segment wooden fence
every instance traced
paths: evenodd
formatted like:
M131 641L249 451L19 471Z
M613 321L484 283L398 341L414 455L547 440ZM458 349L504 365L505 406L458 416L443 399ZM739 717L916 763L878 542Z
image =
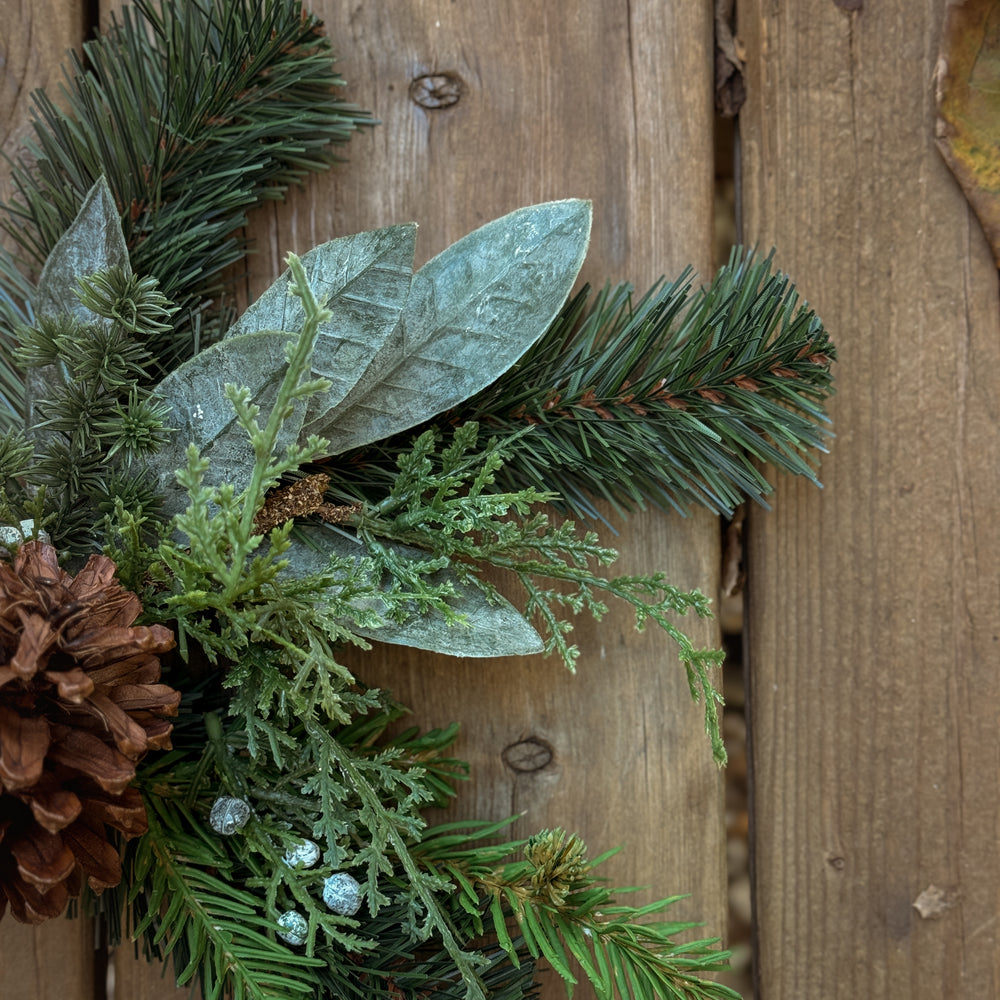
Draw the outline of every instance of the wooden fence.
M757 979L763 1000L990 998L998 996L1000 607L1000 342L997 271L980 230L933 145L935 65L944 3L938 0L740 0L737 12L748 96L739 120L740 221L744 241L770 247L833 332L840 352L833 452L823 463L824 490L780 480L771 512L752 510L747 531L749 716ZM488 219L524 204L574 195L594 199L596 220L585 279L627 278L642 287L691 263L704 275L711 270L713 219L713 12L707 0L495 0L401 0L351 4L315 0L338 50L351 99L375 112L382 124L350 142L350 162L252 219L257 246L250 295L267 285L288 249L301 252L332 236L410 219L420 222L420 261ZM625 615L579 631L583 654L575 678L548 660L458 662L394 648L366 659L365 679L393 689L425 725L462 722L461 752L475 769L458 808L482 817L523 812L522 831L555 824L576 828L594 849L625 844L612 875L660 893L691 892L680 915L704 919L711 934L725 932L726 892L723 776L716 771L679 667L653 634L636 635ZM97 6L80 0L0 0L0 140L10 153L24 134L29 91L56 82L63 49L79 43ZM33 931L5 919L0 930L0 998L104 1000L107 964L87 922L56 921ZM624 569L665 569L678 584L716 591L720 558L717 519L649 514L631 519L619 540ZM184 996L124 949L111 957L115 1000L161 1000ZM447 75L460 87L459 101L438 110L420 105L410 84L427 75ZM551 745L554 759L540 770L512 770L503 751L531 737ZM943 890L941 912L924 918L912 903L931 885ZM697 638L719 642L710 623Z

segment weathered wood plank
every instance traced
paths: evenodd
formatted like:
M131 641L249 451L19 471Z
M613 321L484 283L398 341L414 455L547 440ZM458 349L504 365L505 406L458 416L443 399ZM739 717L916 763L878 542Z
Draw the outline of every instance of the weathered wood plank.
M763 998L985 998L998 993L998 723L1000 614L998 512L1000 357L996 271L980 229L934 147L933 82L943 5L936 2L833 3L815 0L789 5L753 0L741 5L739 29L749 58L748 103L741 116L745 239L771 245L833 332L840 351L833 454L823 464L824 491L783 481L771 514L751 516L749 561L752 745L760 989ZM937 919L923 919L913 904L931 884L945 890L948 905Z
M19 924L7 917L0 928L0 997L21 998L25 1000L95 1000L104 993L95 987L95 952L93 924L88 920L55 919L37 927Z
M704 272L711 266L712 158L709 12L700 5L658 2L588 4L567 15L565 5L546 0L475 5L440 2L376 3L350 8L329 2L322 5L353 97L383 122L349 146L350 163L254 224L263 253L253 277L256 292L281 267L281 255L346 232L412 219L419 221L418 256L423 261L472 228L522 204L569 196L591 197L596 205L592 247L584 276L595 283L626 277L643 286L692 262ZM612 613L600 627L582 624L577 634L583 653L575 678L554 662L536 659L459 662L396 648L381 648L356 663L366 681L392 688L423 726L459 720L464 730L458 750L474 767L457 807L465 815L496 817L525 812L515 829L521 835L552 824L577 828L595 851L625 843L609 874L627 884L654 884L658 893L692 892L678 914L707 919L710 933L724 933L725 886L721 783L672 650L653 634L636 635L627 615ZM679 582L715 593L718 557L717 524L710 516L679 520L651 514L633 519L620 539L623 572L663 569ZM427 74L457 81L462 96L448 108L427 111L411 99L412 82ZM514 772L504 761L504 750L531 737L553 748L553 762L537 772ZM701 642L717 642L713 626L694 626Z
M136 953L132 943L126 942L110 952L109 963L113 970L113 1000L179 1000L201 995L196 991L193 995L190 985L180 989L174 985L174 971L172 959L168 961L166 969L162 963L150 963Z
M64 54L69 48L80 45L85 33L85 6L82 0L40 0L30 3L19 0L0 0L0 16L3 26L0 44L0 153L12 157L30 132L30 98L33 91L53 84L59 79L60 67ZM6 170L0 170L0 199L9 195Z
M28 133L30 92L55 82L65 50L82 42L84 27L84 12L81 0L42 0L29 4L12 0L0 0L0 111L0 152L12 157ZM39 1000L94 1000L94 948L92 923L84 920L55 920L37 928L18 925L8 916L0 928L0 996L23 997ZM0 199L10 195L6 171L0 170Z

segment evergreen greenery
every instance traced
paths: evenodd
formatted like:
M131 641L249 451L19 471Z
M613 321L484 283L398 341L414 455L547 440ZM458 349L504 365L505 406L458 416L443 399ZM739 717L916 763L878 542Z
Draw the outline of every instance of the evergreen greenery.
M205 461L193 446L179 478L191 499L187 509L155 533L120 502L102 523L122 580L142 593L147 618L174 626L186 664L173 668L186 690L209 689L175 734L175 751L141 771L151 829L132 850L127 924L160 956L173 955L180 982L198 978L207 996L275 997L291 995L416 996L430 989L458 998L529 996L534 960L545 956L571 983L570 957L575 957L605 996L726 997L726 990L696 979L725 959L708 941L678 947L672 939L690 925L645 923L673 901L637 910L619 907L592 877L577 840L564 849L555 833L528 844L492 845L496 824L428 833L420 810L447 797L464 766L446 756L455 732L383 736L395 712L383 693L365 688L337 661L337 642L362 640L344 623L359 615L355 600L388 570L398 601L447 610L449 595L426 585L426 568L395 557L377 565L333 559L326 574L291 578L284 573L291 523L257 535L253 517L282 476L325 451L321 439L282 445L281 427L297 401L327 388L311 376L311 353L325 318L297 259L290 256L294 292L303 299L303 332L289 344L288 366L270 412L264 416L235 385L225 391L257 457L247 491L204 486ZM589 559L608 564L615 556L591 532L580 538L568 522L554 528L530 509L548 496L529 490L509 495L484 492L502 461L493 442L479 453L475 425L467 425L438 453L429 431L401 461L398 482L379 507L357 515L357 530L378 554L378 538L423 543L433 555L459 562L472 580L476 564L505 565L527 582L537 574L575 585L568 594L529 586L530 601L552 624L552 642L571 660L556 604L601 614L595 589L623 598L686 642L665 616L666 609L707 611L703 597L678 593L659 578L606 580L588 568ZM352 872L364 888L366 919L330 915L318 902L316 887L335 870ZM222 792L250 802L255 817L234 842L226 843L204 827L211 800ZM305 835L325 845L322 868L301 872L280 862L285 848ZM278 915L293 908L309 921L303 952L274 938ZM716 706L705 663L701 666L706 703ZM524 848L526 862L503 860Z
M413 276L411 227L395 227L351 241L352 281L366 281L368 311L331 323L348 296L312 286L298 257L270 294L283 310L287 290L302 304L294 328L278 334L238 326L211 349L226 327L222 274L246 249L235 235L249 207L333 160L328 147L369 119L330 96L339 83L320 25L296 3L240 0L140 0L71 66L65 111L42 94L28 160L14 168L16 199L5 208L21 259L0 258L0 389L9 411L0 417L0 504L5 521L33 518L68 559L102 548L143 604L146 621L170 625L179 643L167 679L185 693L170 752L145 761L138 774L150 831L125 847L128 879L96 902L114 935L133 934L151 955L172 956L180 983L200 983L206 997L443 998L509 1000L535 995L534 962L546 959L571 988L580 970L604 998L726 998L736 994L699 977L727 959L712 939L677 944L694 926L666 919L674 898L630 908L597 875L580 839L557 829L505 843L506 820L427 826L424 810L447 803L468 766L450 756L456 730L395 732L402 709L340 663L343 644L413 640L413 619L433 621L443 635L470 628L470 608L489 610L501 626L520 618L491 581L500 572L520 588L528 633L572 669L578 654L569 637L575 615L601 617L616 599L675 642L718 761L724 760L711 673L722 653L696 648L675 622L679 614L709 615L707 597L675 587L661 575L609 576L616 554L592 531L545 509L593 519L603 498L621 512L652 504L680 510L695 502L722 511L769 491L758 462L814 478L809 452L822 447L833 348L821 324L770 261L737 251L707 288L692 293L689 274L637 298L628 284L581 292L558 311L585 248L582 203L562 205L530 264L561 262L542 304L504 295L523 345L490 359L503 373L484 389L458 380L437 397L423 389L405 418L415 428L332 457L326 436L387 395L376 374L354 372L338 397L327 358L355 334L377 332L397 371L409 364L398 329L442 338L433 365L456 364L429 304L456 290L449 260L475 257L478 283L488 287L491 245L542 216L538 210L469 237ZM40 311L28 276L48 259L101 175L107 178L131 267L100 264L79 275L76 299ZM244 362L264 345L284 353L255 386L236 381L205 406L225 409L219 436L195 443L177 420L179 371L217 382L211 362ZM321 469L338 523L257 521L276 488ZM334 914L320 903L322 880L336 871L354 876L365 902L354 917ZM207 820L219 794L247 801L251 820L233 837L219 837ZM460 288L458 341L477 333L484 290ZM213 476L211 452L224 432L225 455L246 455L239 481ZM282 858L305 837L322 846L318 868L292 868ZM300 946L281 939L278 917L292 909L308 924ZM31 403L36 422L21 432L26 371L47 391ZM182 509L164 514L163 462ZM352 430L352 444L378 437L371 424Z
M648 504L684 512L693 502L729 515L746 497L762 503L771 489L759 463L816 481L809 451L823 449L828 432L822 403L832 390L830 366L837 353L817 315L801 303L788 276L773 271L771 255L763 259L737 249L709 285L692 292L689 272L636 298L631 284L608 285L595 297L587 286L573 297L544 337L491 386L438 419L436 427L479 421L492 435L517 440L496 480L506 490L542 483L560 496L556 504L578 516L601 517L593 499L603 499L622 515ZM328 471L342 497L372 496L383 488L410 437L401 435L349 454Z
M140 518L155 517L160 502L139 459L154 452L166 441L165 408L146 387L154 360L147 343L166 328L174 311L152 280L126 276L120 268L80 278L79 301L95 315L92 323L68 314L41 317L35 326L19 325L20 345L13 356L27 370L58 366L66 377L49 381L50 397L36 401L37 422L31 429L37 446L12 447L19 432L7 435L13 450L0 457L0 467L8 496L23 498L36 489L43 498L40 526L48 529L57 547L70 555L83 555L99 548L97 526L120 502Z
M11 426L24 411L23 388L9 361L17 324L33 320L31 284L24 277L39 269L100 175L106 177L118 206L133 270L154 279L177 307L170 324L152 334L148 345L160 375L219 336L230 320L229 309L219 307L225 291L223 273L241 260L247 248L238 230L245 224L247 211L264 200L282 198L290 185L335 161L330 143L342 143L371 117L336 96L344 81L334 72L331 45L318 20L303 10L300 1L194 0L165 4L139 0L113 17L109 31L84 44L82 56L70 52L65 90L58 104L42 91L35 95L34 136L10 171L15 195L4 208L3 227L20 252L17 260L0 251L0 392L7 409L0 412L0 427Z

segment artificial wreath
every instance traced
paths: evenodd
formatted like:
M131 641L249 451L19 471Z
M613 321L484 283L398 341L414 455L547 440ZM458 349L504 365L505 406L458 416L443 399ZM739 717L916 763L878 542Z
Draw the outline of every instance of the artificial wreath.
M687 926L664 919L670 899L636 910L616 901L578 838L558 829L506 843L503 821L428 825L420 810L447 802L466 766L449 755L455 732L393 729L402 708L337 658L344 643L395 642L462 656L555 653L572 666L571 618L620 599L674 639L718 760L723 756L711 673L721 654L692 646L674 616L710 613L707 599L656 576L608 576L615 552L572 520L596 518L595 497L625 512L648 503L682 510L695 501L720 512L768 492L758 461L813 478L810 454L823 446L833 348L820 322L768 260L738 251L707 287L694 291L688 274L637 297L628 284L571 293L589 241L590 204L572 199L528 207L485 225L413 272L414 225L338 237L303 256L237 319L226 304L226 273L246 251L238 235L248 209L334 161L330 148L372 120L340 99L329 43L315 17L285 0L138 0L71 65L61 107L37 94L34 136L16 165L4 226L18 253L0 257L0 510L6 558L0 562L0 913L33 924L61 914L72 897L103 916L113 937L141 940L152 957L172 956L179 984L198 980L206 997L515 998L535 993L534 964L543 957L571 984L573 960L603 997L733 997L731 990L698 977L726 960L713 941L675 943ZM521 593L517 607L490 582L500 569Z

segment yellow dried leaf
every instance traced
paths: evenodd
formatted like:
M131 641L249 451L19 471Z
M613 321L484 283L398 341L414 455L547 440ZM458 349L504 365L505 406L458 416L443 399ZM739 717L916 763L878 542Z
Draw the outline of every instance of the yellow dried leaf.
M958 180L983 227L1000 267L1000 0L969 0L961 5L949 5L944 23L942 45L937 70L937 145Z

